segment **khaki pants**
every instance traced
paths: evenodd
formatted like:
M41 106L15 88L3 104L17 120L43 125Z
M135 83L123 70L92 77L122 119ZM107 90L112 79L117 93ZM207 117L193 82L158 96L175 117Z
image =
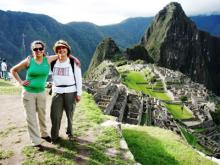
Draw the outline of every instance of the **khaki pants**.
M44 137L48 136L46 125L46 110L45 112L46 106L46 97L45 92L37 93L30 93L26 91L21 92L23 93L22 100L23 98L23 103L26 113L26 119L28 128L28 132L32 143L34 144L32 145L37 145L41 143L42 139L41 140L41 136ZM39 132L37 117L37 113L40 127L40 131ZM40 137L40 133L41 131L41 135Z

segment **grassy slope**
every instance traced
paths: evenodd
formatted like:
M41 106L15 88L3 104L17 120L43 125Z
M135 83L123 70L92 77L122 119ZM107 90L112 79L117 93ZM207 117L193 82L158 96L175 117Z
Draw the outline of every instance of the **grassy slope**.
M169 104L165 104L165 105L170 113L172 114L175 119L188 119L193 117L192 113L191 113L184 108L182 109L184 110L181 109L182 105Z
M190 164L197 165L211 165L215 163L202 157L197 153L178 136L172 132L167 130L162 129L155 127L143 127L137 126L133 127L129 127L123 126L123 135L125 138L131 151L134 155L135 159L143 165L147 164L151 165L192 165Z
M123 80L123 83L129 87L131 89L137 90L138 91L142 91L146 94L148 94L153 97L155 97L159 99L166 100L170 100L170 99L166 93L162 92L154 91L150 88L149 87L148 89L146 84L142 85L144 84L137 84L135 83L146 82L148 81L145 78L145 76L143 72L138 72L132 71L124 75L126 75Z
M18 94L21 92L21 87L13 85L11 82L3 80L4 79L0 79L0 95L4 95L7 94L11 95Z
M148 94L153 97L155 97L162 100L171 100L165 92L161 92L155 91L151 89L150 85L146 84L136 84L139 82L148 82L149 77L149 73L148 73L148 77L145 77L147 74L142 72L138 72L132 71L127 73L126 73L123 80L123 83L131 89L137 90L138 91L142 91L146 94ZM175 119L186 119L194 117L192 115L192 114L185 109L181 110L181 105L167 104L165 104L165 105L170 113L172 114ZM154 87L154 88L159 87L159 88L163 87L161 82L156 82L156 84Z

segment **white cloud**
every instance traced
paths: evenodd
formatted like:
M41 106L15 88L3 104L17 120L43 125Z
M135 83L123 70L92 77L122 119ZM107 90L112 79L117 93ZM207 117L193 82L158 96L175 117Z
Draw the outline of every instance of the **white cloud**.
M50 16L60 22L65 23L73 21L87 21L92 22L99 25L115 23L119 22L129 17L146 16L153 16L160 10L170 2L169 0L137 0L133 1L125 0L76 0L16 0L0 0L0 9L3 10L22 11L34 13L45 14ZM204 14L215 12L220 12L220 0L177 0L182 6L187 15Z

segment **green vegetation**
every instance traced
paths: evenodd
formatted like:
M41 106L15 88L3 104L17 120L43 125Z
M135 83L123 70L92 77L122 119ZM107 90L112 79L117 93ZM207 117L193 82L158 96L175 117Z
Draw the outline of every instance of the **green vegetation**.
M172 104L166 103L165 105L168 110L172 115L175 119L188 119L193 117L193 114L188 111L188 110L184 108L182 110L182 105L178 104Z
M193 146L196 146L197 142L197 137L196 137L192 134L187 131L187 130L182 128L181 131L189 144Z
M159 87L161 88L162 83L157 81L155 85L143 84L144 83L149 83L153 77L152 76L152 75L148 77L145 77L147 74L143 72L138 72L132 71L130 72L125 72L121 73L122 75L123 82L128 88L136 90L136 91L140 91L153 97L155 97L162 100L170 100L170 99L167 94L163 91L156 91L155 89Z
M133 154L136 160L142 164L157 165L161 164L166 165L187 165L191 164L196 165L214 165L215 163L201 156L197 153L189 146L178 136L172 132L167 130L162 129L155 127L143 127L137 126L133 127L129 127L123 126L123 134L128 144L129 148Z
M98 108L90 94L84 92L82 95L82 100L77 106L74 116L74 121L73 125L74 135L75 141L70 141L66 139L62 138L56 146L47 149L43 152L38 152L35 148L28 146L23 149L23 153L26 157L25 161L22 163L26 165L31 164L49 164L47 165L60 164L70 165L79 164L77 159L78 155L83 154L80 152L86 153L86 159L84 164L112 164L125 165L132 164L130 160L121 159L120 148L119 150L120 138L115 127L105 127L100 124L106 120L112 118L109 116L103 115L102 111ZM108 151L110 149L116 151L114 156L109 156ZM84 138L88 136L89 138Z
M182 128L181 129L182 134L190 145L196 148L206 154L209 155L211 154L211 151L210 151L199 144L198 145L198 140L196 136L191 133L189 133L186 129Z
M3 95L8 94L13 95L21 93L21 87L16 86L10 82L8 81L2 80L4 79L0 79L0 95Z
M0 138L3 138L8 136L12 131L16 129L16 127L7 127L9 128L2 130L4 131L0 131Z
M143 113L140 125L147 125L147 122L148 118L147 113Z
M9 158L15 154L11 151L8 151L0 149L0 160Z

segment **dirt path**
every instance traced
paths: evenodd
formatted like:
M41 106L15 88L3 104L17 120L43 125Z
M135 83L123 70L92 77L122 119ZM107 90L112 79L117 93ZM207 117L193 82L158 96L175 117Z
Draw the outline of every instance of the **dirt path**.
M24 111L21 98L20 95L0 95L0 104L1 102L0 111L0 147L4 150L8 150L13 151L14 155L8 159L2 160L0 160L0 165L20 165L24 159L24 158L21 152L24 146L30 145L30 141L29 136L27 132L25 117ZM49 95L47 98L47 121L48 131L50 131L50 127L51 127L49 115L50 108L49 107L51 102L51 98ZM64 128L66 124L62 124L60 134L64 136L65 130L65 128ZM65 115L63 115L63 119L61 123L66 122L65 117ZM45 141L43 144L46 143Z

